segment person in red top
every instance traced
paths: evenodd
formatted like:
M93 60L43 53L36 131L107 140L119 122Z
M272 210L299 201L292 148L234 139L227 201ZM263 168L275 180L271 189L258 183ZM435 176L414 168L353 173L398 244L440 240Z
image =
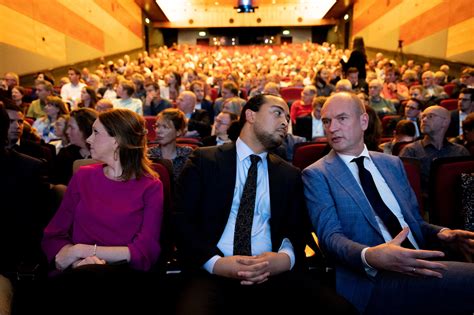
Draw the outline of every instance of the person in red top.
M296 118L302 116L309 115L312 111L312 103L314 98L317 94L317 88L313 85L306 85L301 93L301 99L296 101L291 105L290 117L293 125L296 123Z

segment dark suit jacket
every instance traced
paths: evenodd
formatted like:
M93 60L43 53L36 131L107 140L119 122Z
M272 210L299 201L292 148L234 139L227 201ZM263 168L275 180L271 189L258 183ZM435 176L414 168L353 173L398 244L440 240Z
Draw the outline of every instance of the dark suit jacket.
M182 254L187 267L198 271L204 263L215 255L223 255L217 245L227 223L231 208L236 178L236 147L234 143L228 143L221 146L201 148L196 149L190 157L179 179L176 189L176 216L178 244L178 249ZM270 152L267 157L270 194L271 218L270 222L273 251L278 252L284 238L288 238L294 247L296 259L295 268L303 266L305 239L305 223L308 217L304 201L302 182L299 170Z
M214 122L214 111L212 102L206 99L203 99L201 103L201 109L207 111L209 115L211 124L215 123Z
M206 110L200 109L202 110L195 110L191 116L191 117L188 122L188 130L191 131L195 130L198 131L200 137L202 138L210 135L211 133L211 127L210 118L208 113Z
M308 140L306 141L311 141L312 139L312 116L310 115L304 115L306 116L301 116L296 118L296 123L293 127L293 134L296 135L304 137Z
M46 262L40 246L43 229L46 225L47 213L49 202L48 196L49 186L46 180L44 162L12 150L4 153L0 152L0 198L1 202L0 221L0 247L3 253L0 263L0 273L16 271L19 264L31 265Z
M455 137L459 135L459 112L457 109L455 110L450 111L451 117L451 119L450 124L446 133L446 137Z

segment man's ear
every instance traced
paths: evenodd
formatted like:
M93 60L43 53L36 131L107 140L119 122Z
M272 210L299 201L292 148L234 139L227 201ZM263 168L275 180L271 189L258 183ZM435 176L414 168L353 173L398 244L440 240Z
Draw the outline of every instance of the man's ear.
M366 131L365 130L367 129L369 121L369 117L367 113L362 113L364 114L360 115L360 122L362 130Z
M246 120L247 122L254 123L255 119L256 112L253 111L249 109L246 109L245 114Z

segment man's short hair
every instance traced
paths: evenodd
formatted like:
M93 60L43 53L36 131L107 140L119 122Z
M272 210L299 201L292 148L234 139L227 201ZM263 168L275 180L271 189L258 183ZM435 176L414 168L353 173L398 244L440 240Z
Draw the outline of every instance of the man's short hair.
M35 82L35 86L43 85L45 89L46 90L50 92L53 92L53 84L52 86L51 82L44 80L38 80Z
M73 71L77 76L78 74L80 78L81 74L81 71L77 68L73 67L69 67L68 70L69 71Z
M404 135L412 137L414 137L416 133L416 129L415 126L412 121L408 120L400 120L396 125L396 126L395 130L397 135Z
M145 86L145 88L149 86L152 86L155 91L159 91L160 89L159 84L155 82L149 82L151 83L147 83Z
M355 67L350 67L347 71L347 75L351 74L352 73L357 73L360 71Z
M261 94L257 94L248 100L242 109L239 121L240 129L241 127L242 129L246 122L246 110L250 110L254 112L258 112L260 108L263 104L267 102L268 98L269 95ZM271 95L274 97L278 97L279 96L275 96Z

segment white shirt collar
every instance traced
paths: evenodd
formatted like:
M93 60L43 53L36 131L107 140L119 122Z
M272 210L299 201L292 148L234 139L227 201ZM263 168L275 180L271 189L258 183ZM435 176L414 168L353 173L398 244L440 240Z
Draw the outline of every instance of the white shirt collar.
M238 156L239 161L242 161L252 154L256 154L257 155L263 160L261 161L265 160L268 154L266 151L259 154L254 153L250 147L239 137L236 142L237 158Z
M364 143L364 148L360 155L356 156L342 154L337 152L336 153L344 162L347 165L352 162L353 159L362 156L364 156L371 160L368 149L367 148L365 144Z

